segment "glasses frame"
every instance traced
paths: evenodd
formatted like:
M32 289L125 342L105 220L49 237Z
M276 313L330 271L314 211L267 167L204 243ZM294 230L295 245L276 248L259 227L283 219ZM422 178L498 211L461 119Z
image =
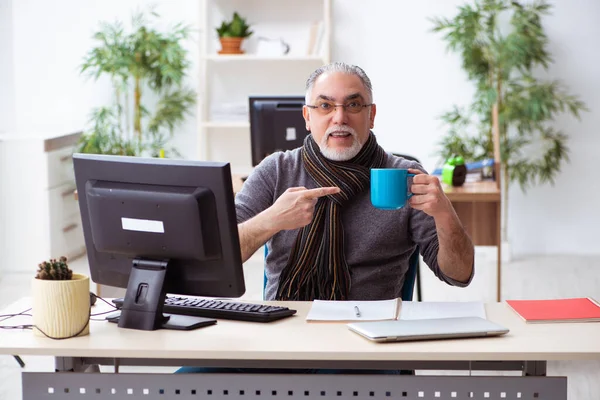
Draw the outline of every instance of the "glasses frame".
M339 104L329 103L332 107L331 111L328 112L320 115L328 115L332 113L333 112L335 112L338 107L342 107L344 111L350 114L359 114L364 109L368 107L370 107L374 105L374 103L364 105L360 105L361 109L355 112L348 111L347 107L349 107L347 105L343 104ZM316 105L313 105L305 104L305 106L311 109L319 109L320 107Z

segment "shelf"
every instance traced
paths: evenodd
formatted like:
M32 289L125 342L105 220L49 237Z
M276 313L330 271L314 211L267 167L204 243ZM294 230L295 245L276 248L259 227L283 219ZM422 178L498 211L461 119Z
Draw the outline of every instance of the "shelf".
M201 126L207 128L232 128L247 129L250 127L250 123L247 121L209 121L201 123Z
M297 62L301 61L312 62L318 62L323 63L324 61L323 57L319 56L263 56L254 54L224 55L213 54L206 56L206 60L217 62L225 62L238 61L242 62L261 61L280 61L287 62L292 61Z
M232 171L244 175L251 171L251 139L248 112L243 110L250 96L259 95L282 96L303 95L305 81L315 69L330 62L332 38L332 0L311 0L304 2L261 0L200 0L198 84L198 138L199 158L205 160L231 160ZM221 48L214 31L219 22L228 17L235 10L248 17L252 23L255 36L248 42L244 54L217 54ZM284 40L291 48L285 56L276 42L263 46L258 37Z

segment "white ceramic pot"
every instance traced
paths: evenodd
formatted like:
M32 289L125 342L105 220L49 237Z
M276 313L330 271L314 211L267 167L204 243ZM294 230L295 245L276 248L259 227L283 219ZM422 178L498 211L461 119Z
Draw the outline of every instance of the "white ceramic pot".
M89 334L90 298L89 277L74 273L71 280L43 280L34 278L32 284L33 307L32 311L34 327L34 334L38 336L48 336L54 338L67 338L75 335L80 336Z

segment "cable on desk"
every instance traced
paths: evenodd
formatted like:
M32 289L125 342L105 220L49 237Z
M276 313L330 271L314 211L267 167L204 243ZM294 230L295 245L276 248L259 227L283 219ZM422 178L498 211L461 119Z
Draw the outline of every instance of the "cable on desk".
M76 336L80 334L88 326L89 322L89 317L88 320L82 329L80 330L74 335L68 337L62 338L53 337L47 334L40 328L32 324L8 325L0 325L0 329L33 329L34 327L40 331L43 335L51 339L59 340L71 338ZM19 316L32 316L32 314L25 314L29 311L33 309L31 308L28 309L16 314L12 314L0 315L0 317L4 317L0 322L4 321L11 318ZM91 305L90 307L90 313L91 311Z
M11 318L19 316L32 316L32 314L28 314L26 313L32 309L30 308L28 309L23 311L19 313L14 314L10 314L0 315L1 321L0 319L0 323ZM28 324L23 324L19 325L0 325L0 329L32 329L34 325Z
M96 316L108 314L115 312L115 310L119 309L113 304L109 302L105 299L101 297L94 294L94 296L110 306L113 309L111 310L94 314L90 314L90 319L90 320L97 321L105 321L105 319L101 319L91 318L91 317Z
M116 310L118 308L115 305L103 298L94 294L94 297L95 295L96 299L99 299L111 307Z
M25 314L29 311L33 309L31 308L29 308L17 314L10 314L0 315L0 318L4 318L0 320L0 322L2 322L6 320L14 317L23 315L24 316L31 316L31 314Z
M36 326L32 324L10 325L0 325L0 329L31 329L35 328L39 330L42 334L48 338L56 340L62 340L71 338L76 337L82 333L88 326L90 320L104 321L101 319L93 319L92 316L96 316L111 313L118 308L106 300L99 296L93 294L97 300L99 299L107 304L114 309L109 311L93 314L91 313L92 305L90 304L89 314L88 319L83 327L76 333L70 336L66 337L53 337L44 332L43 330ZM19 313L13 314L0 315L0 323L11 318L19 316L33 316L27 312L33 309L29 308Z
M11 318L19 316L32 316L32 314L28 314L26 313L32 309L30 308L27 309L21 312L14 314L10 314L0 315L1 321L0 319L0 323ZM8 326L4 325L0 325L0 329L31 329L33 325L23 324L22 325Z

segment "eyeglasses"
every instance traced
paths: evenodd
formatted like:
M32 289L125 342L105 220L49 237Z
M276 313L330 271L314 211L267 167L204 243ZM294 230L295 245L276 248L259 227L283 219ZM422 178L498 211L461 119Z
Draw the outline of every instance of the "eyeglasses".
M336 110L337 107L343 107L344 111L354 114L360 113L364 108L372 106L374 104L368 104L364 105L358 101L352 101L345 104L336 104L332 102L328 101L320 101L313 105L305 105L308 107L315 110L317 112L322 115L326 115Z

